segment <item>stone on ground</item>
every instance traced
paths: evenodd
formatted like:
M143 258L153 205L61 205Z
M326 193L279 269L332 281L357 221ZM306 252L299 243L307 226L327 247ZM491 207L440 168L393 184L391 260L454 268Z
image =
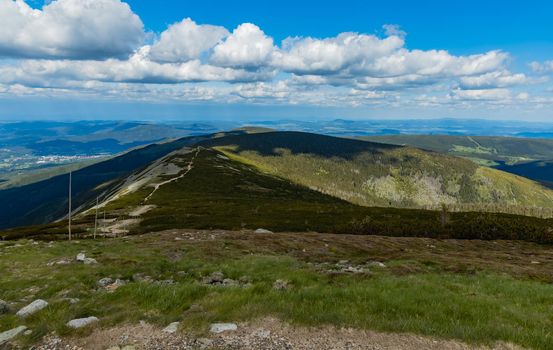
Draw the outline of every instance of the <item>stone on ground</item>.
M180 322L172 322L166 327L162 330L163 332L168 333L176 333L178 329Z
M260 228L259 228L255 230L254 233L259 234L270 234L275 233L271 231L266 229Z
M81 328L97 322L100 320L92 315L91 317L76 319L69 321L67 324L68 327L75 329Z
M85 262L83 261L87 258L86 257L85 253L78 253L76 257L76 261L81 262Z
M0 299L0 315L8 313L10 311L10 307L8 303L3 300Z
M275 281L273 285L273 289L280 290L286 290L291 288L291 286L290 282L286 280L279 279Z
M0 345L2 345L6 343L17 336L18 335L26 330L28 328L25 326L20 326L13 329L0 333Z
M210 328L210 332L218 334L224 332L229 331L233 331L237 330L237 325L233 323L213 323Z
M97 284L102 287L105 287L114 283L114 280L112 278L106 277L99 280L98 280Z
M25 318L41 310L47 306L48 304L47 302L41 299L37 299L30 304L19 310L16 315L21 318Z

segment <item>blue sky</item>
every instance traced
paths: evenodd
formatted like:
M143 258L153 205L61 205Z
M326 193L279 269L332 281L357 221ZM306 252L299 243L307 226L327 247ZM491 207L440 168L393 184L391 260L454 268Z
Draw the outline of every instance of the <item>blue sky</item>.
M436 118L440 117L553 120L553 27L550 23L553 3L546 1L394 1L320 1L316 2L284 1L266 3L248 0L236 2L221 1L81 0L28 1L0 0L0 18L7 19L0 32L0 119L65 118L139 119L264 118Z

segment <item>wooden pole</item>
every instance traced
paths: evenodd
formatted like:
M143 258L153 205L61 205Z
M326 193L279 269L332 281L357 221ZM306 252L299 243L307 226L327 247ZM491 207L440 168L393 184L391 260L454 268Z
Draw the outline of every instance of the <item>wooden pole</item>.
M95 220L94 233L94 237L92 238L96 239L97 228L98 212L98 204L99 198L98 196L96 201L95 216Z
M71 228L71 217L72 207L71 203L72 189L72 173L70 170L69 175L69 195L68 199L69 205L68 211L69 209L68 224L68 239L70 240L72 239Z

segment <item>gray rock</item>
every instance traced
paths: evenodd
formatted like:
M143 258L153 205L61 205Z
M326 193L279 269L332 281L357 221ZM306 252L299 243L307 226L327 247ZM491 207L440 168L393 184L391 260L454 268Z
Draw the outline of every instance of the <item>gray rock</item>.
M212 347L213 345L213 340L212 340L208 338L199 338L196 340L197 346L198 344L199 349L207 349Z
M71 328L76 329L84 327L90 325L99 321L99 319L93 316L90 317L77 319L76 319L69 321L66 325Z
M97 284L102 287L107 287L109 285L113 284L115 282L112 278L108 277L105 277L101 279L97 282Z
M205 278L204 281L205 284L222 284L224 280L224 274L221 272L213 272L210 276Z
M25 318L41 310L47 306L49 306L47 302L41 299L37 299L28 305L18 311L16 315L21 318Z
M238 286L239 284L239 282L235 280L227 278L223 280L222 284L225 286Z
M85 253L80 252L82 253L77 254L76 259L76 261L81 262L85 262L83 261L87 258L86 257Z
M134 282L153 282L153 278L150 276L146 275L143 273L135 273L132 278Z
M273 289L280 290L286 290L291 288L291 286L290 282L286 280L279 279L275 281L273 285Z
M233 331L237 330L237 325L233 323L213 323L215 324L211 324L210 331L211 332L216 334L228 331Z
M271 231L266 229L260 228L259 228L254 231L255 234L272 234L275 233Z
M83 261L84 264L87 265L91 265L96 264L98 263L96 259L90 258L85 258Z
M3 314L9 313L11 308L9 304L3 300L0 299L0 315Z
M27 326L20 326L13 329L0 333L0 345L2 345L6 343L20 334L26 330L27 330Z
M178 329L180 322L172 322L166 327L162 330L163 332L168 333L176 333Z

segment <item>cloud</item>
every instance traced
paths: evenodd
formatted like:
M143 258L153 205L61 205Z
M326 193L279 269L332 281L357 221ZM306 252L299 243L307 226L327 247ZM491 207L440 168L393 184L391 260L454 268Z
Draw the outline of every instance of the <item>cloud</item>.
M2 30L0 30L0 56L42 58L101 59L112 57L125 57L142 44L145 36L143 25L139 17L133 13L128 5L118 0L58 0L45 5L42 10L34 10L22 0L0 0L0 17L2 21Z
M141 83L160 84L173 84L187 82L219 81L236 82L266 80L272 78L271 72L253 72L240 69L221 67L205 64L196 59L181 63L160 63L149 60L149 47L145 46L126 60L110 59L101 61L85 60L26 60L16 65L9 65L0 67L0 82L14 84L19 83L35 86L46 86L53 83L57 84L61 81L87 81Z
M530 63L529 65L531 69L535 72L540 73L553 73L553 60L548 60L550 61L540 62L542 63L535 61Z
M384 39L371 35L352 33L341 33L336 37L324 39L302 38L288 38L283 43L283 48L274 57L273 65L285 71L299 75L326 75L344 73L349 70L356 71L369 62L373 62L379 58L391 54L404 45L404 40L394 35Z
M465 76L460 78L461 87L465 89L478 88L500 88L512 86L525 84L529 82L529 80L526 75L521 73L515 74L508 71L493 71L485 74L474 76Z
M162 62L183 62L194 59L199 59L201 54L212 48L216 45L225 37L230 33L223 27L210 25L199 25L189 18L187 18L182 21L171 25L168 29L161 33L159 40L152 45L150 52L150 56L152 60Z
M466 56L455 56L444 50L409 50L404 47L404 39L396 34L383 38L372 35L353 33L342 33L335 37L323 39L303 38L290 38L285 40L281 48L273 54L272 66L286 72L291 73L298 77L298 81L314 84L329 84L335 86L350 86L361 89L378 89L391 90L417 87L435 84L448 80L457 80L500 71L505 71L504 66L509 54L499 51L492 51L481 54ZM508 77L504 74L495 78L498 84L507 84L508 80L522 79L519 75ZM465 84L476 84L476 82L466 79ZM487 77L489 85L493 83L491 77ZM390 28L389 34L393 33Z
M310 104L324 106L399 105L436 106L493 105L549 101L520 91L522 86L545 82L550 78L544 73L553 72L553 61L531 62L530 69L542 75L509 71L509 53L497 50L471 55L455 55L445 50L423 50L407 48L405 41L406 33L397 25L383 25L384 35L345 32L328 38L290 37L278 44L256 24L242 23L231 32L222 26L195 23L190 17L170 25L166 30L153 35L151 44L145 45L146 35L141 19L122 0L53 0L39 10L33 9L22 0L0 0L0 16L2 23L0 36L0 87L1 94L64 96L72 93L134 99L169 99L174 100L293 104Z
M272 55L275 50L273 43L273 39L265 34L258 26L250 23L245 23L238 26L225 41L214 47L213 52L210 58L210 62L216 65L227 67L235 67L252 69L261 67L267 64Z
M407 34L406 32L402 30L400 26L395 24L386 24L382 26L385 32L385 35L389 37L390 36L396 36L401 38L405 38Z
M479 89L467 90L457 89L453 91L451 97L454 99L462 100L493 101L499 101L510 100L512 96L511 92L507 89L498 88L496 89Z

